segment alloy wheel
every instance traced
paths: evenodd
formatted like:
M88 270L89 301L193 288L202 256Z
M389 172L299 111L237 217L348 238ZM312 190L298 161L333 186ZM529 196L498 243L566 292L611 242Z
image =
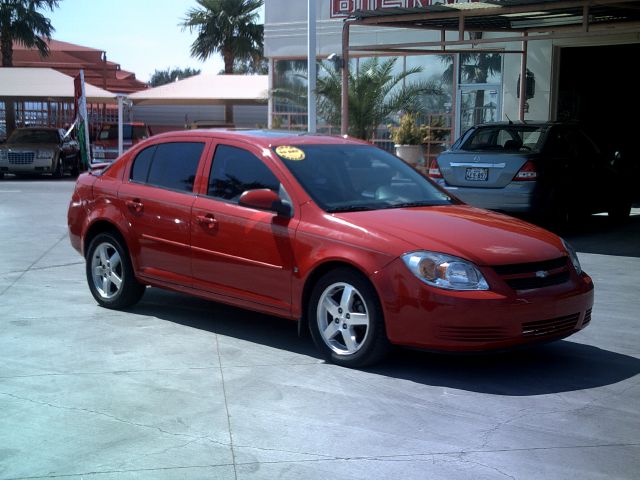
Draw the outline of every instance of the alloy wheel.
M93 254L91 262L91 270L95 288L101 297L108 300L114 298L119 292L122 286L123 272L123 267L120 256L115 246L109 243L105 242L98 245Z
M339 355L351 355L357 352L364 344L370 329L370 317L363 295L352 285L343 281L329 285L322 293L317 306L317 319L318 329L325 344L334 352Z

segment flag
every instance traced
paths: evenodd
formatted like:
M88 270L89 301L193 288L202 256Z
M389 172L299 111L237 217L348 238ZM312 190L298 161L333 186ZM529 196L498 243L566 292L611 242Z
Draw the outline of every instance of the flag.
M77 129L77 136L83 165L86 170L91 162L87 112L85 89L84 73L81 69L79 73L74 79L74 102L75 122Z

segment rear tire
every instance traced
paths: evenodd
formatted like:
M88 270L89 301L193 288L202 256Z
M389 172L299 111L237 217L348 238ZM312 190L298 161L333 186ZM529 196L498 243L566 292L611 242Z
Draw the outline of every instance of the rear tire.
M328 273L319 279L312 292L307 313L310 331L315 344L327 361L346 367L353 368L365 367L380 361L387 355L391 347L386 335L383 314L378 295L369 281L359 273L347 268L339 268Z
M70 172L72 177L77 177L79 174L81 170L81 157L82 156L78 155L74 158L74 164Z
M62 156L59 156L59 157L54 170L52 173L52 176L57 179L63 178L64 174L64 161Z
M91 241L86 258L86 274L89 287L92 294L98 303L105 308L114 309L122 309L133 305L139 301L145 291L145 286L136 280L127 248L117 236L111 233L103 233L98 235Z
M632 202L626 199L620 199L608 209L608 214L610 221L617 224L622 223L628 220L631 212Z

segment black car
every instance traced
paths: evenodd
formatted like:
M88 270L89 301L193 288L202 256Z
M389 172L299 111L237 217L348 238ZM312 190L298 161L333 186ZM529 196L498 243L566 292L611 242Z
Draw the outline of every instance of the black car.
M500 122L474 126L462 135L448 151L444 152L430 165L429 176L446 189L467 203L481 207L505 212L530 214L559 223L567 223L572 217L606 211L615 221L629 217L632 196L630 182L616 167L614 159L603 155L598 147L577 124L554 122Z

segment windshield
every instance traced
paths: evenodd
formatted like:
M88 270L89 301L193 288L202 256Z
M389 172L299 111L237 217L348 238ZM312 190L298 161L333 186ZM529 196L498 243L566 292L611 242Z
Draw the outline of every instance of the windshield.
M361 145L299 145L294 147L283 146L275 148L276 153L306 191L323 210L330 212L369 210L418 206L446 205L454 203L451 198L398 158L374 146Z
M130 140L134 139L137 140L146 138L147 134L144 126L134 125L136 126L128 125L123 125L123 140ZM99 134L99 140L118 140L118 125L106 125L108 126L103 126Z
M543 134L546 128L542 126L510 125L499 125L497 126L479 127L472 132L461 147L462 150L471 151L505 151L510 152L533 151L539 151L542 145Z
M7 141L7 144L55 144L59 143L59 138L56 130L42 129L43 130L35 129L31 129L27 130L15 130L11 135Z

